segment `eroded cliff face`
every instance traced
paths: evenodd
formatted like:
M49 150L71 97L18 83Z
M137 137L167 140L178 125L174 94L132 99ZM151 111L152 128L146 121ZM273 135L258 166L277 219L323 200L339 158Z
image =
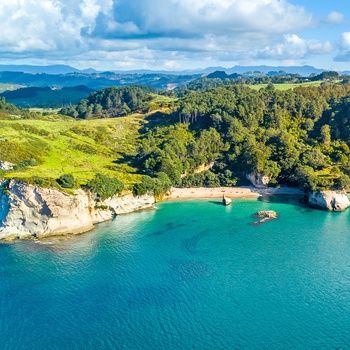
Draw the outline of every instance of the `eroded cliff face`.
M308 203L311 207L324 210L333 211L342 211L346 209L350 206L350 202L345 191L328 191L315 191L311 192L308 196Z
M23 238L34 236L35 237L42 237L51 235L74 234L78 234L91 230L94 224L111 219L116 214L121 214L152 207L154 203L154 196L147 196L133 197L131 194L124 197L113 197L102 202L98 202L91 194L82 190L77 190L73 196L55 189L51 189L41 188L17 181L11 180L9 183L0 181L0 239Z
M259 188L268 188L268 185L271 179L271 176L264 175L261 173L248 173L250 174L246 174L246 178L251 182L254 187Z

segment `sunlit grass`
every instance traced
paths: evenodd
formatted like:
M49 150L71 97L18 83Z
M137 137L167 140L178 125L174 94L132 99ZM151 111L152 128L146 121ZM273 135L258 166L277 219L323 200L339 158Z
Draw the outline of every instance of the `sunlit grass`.
M292 84L294 83L278 84L273 84L276 90L284 91L286 90L293 89L297 87L319 86L323 82L319 81L316 81L312 82L298 83ZM249 85L252 89L257 90L259 90L268 86L268 84L257 84L255 85Z
M3 177L28 179L34 176L50 179L56 179L63 174L73 174L80 184L84 184L98 173L104 174L111 177L118 177L127 184L137 181L137 169L124 162L117 162L125 156L131 156L135 154L139 128L145 123L144 116L136 114L121 118L90 120L77 120L56 115L55 120L0 120L0 159L17 164L26 159L36 159L38 165L19 171L10 171L5 173Z

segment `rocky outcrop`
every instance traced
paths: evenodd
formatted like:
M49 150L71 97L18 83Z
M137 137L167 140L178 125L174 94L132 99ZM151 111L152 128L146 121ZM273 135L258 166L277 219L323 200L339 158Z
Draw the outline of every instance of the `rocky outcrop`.
M259 220L252 223L252 225L258 226L259 225L265 223L270 220L272 219L276 219L278 218L278 214L275 211L271 210L268 210L264 211L260 211L254 214L253 216L259 218Z
M253 215L260 218L277 218L278 216L278 215L275 211L271 210L268 210L264 211L260 211Z
M223 205L227 206L231 204L232 202L232 200L224 195L223 194L222 201Z
M124 197L113 197L102 202L98 202L91 194L82 190L76 190L73 196L56 189L51 189L41 188L17 181L12 180L8 182L0 182L0 239L23 238L32 236L37 237L42 237L51 235L74 234L78 234L91 230L94 224L111 219L116 214L122 214L146 208L152 207L154 200L153 196L147 196L133 197L131 194Z
M331 211L342 211L346 209L350 206L350 202L345 191L333 191L329 190L327 191L314 191L308 194L307 201L308 205L314 208Z
M269 183L271 179L271 176L264 175L261 173L249 173L251 174L246 174L246 178L251 182L254 187L259 188L267 188Z
M15 165L11 163L6 161L0 161L0 170L4 170L9 171L7 170L12 170L14 166Z

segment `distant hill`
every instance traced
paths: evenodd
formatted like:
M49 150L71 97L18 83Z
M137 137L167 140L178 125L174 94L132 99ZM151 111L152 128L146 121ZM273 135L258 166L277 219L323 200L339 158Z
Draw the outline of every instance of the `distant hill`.
M0 71L16 72L20 72L34 74L38 74L36 73L43 74L41 73L50 74L63 74L79 72L84 72L72 67L67 65L55 65L43 66L21 65L0 65ZM93 70L89 69L88 72L95 72L97 71Z
M48 87L32 87L22 88L12 91L6 91L0 94L0 97L5 97L6 101L10 102L18 107L22 107L27 108L32 107L43 108L47 107L54 108L59 108L78 103L82 99L86 98L93 90L85 86L76 86L74 87L65 87L61 89L52 89Z
M212 73L216 71L223 71L227 74L237 73L238 74L243 74L249 72L259 72L265 74L276 71L276 72L283 71L290 74L298 74L302 76L307 77L312 74L319 74L325 71L325 69L319 69L312 66L304 65L306 66L270 66L263 65L259 66L235 66L231 68L215 67L209 67L202 71L204 74L208 74Z
M0 83L42 87L53 87L57 88L78 86L79 85L84 85L94 90L98 90L107 87L116 86L145 85L160 89L170 89L187 83L199 77L199 75L173 75L169 74L165 75L157 74L130 74L126 73L122 74L118 74L111 72L105 72L88 74L79 72L63 74L57 74L35 73L37 74L9 71L0 72Z
M202 74L207 75L217 71L222 71L229 75L233 73L242 74L249 72L259 72L265 74L271 71L277 71L275 72L283 71L290 74L298 74L302 76L307 77L312 74L319 74L328 70L313 67L309 65L299 66L266 66L268 65L246 66L237 65L232 67L223 67L221 66L175 71L144 69L124 70L115 70L109 71L110 74L125 75L125 74L140 75L150 75L154 74L159 75L200 75ZM77 73L88 74L98 74L103 72L90 68L81 70L68 65L49 65L45 66L33 65L0 65L0 72L20 72L34 74L51 74L55 75ZM349 71L338 71L339 74L349 74Z

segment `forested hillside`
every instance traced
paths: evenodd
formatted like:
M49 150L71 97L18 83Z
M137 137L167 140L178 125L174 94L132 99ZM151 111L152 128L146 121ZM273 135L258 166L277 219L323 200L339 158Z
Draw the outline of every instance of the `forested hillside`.
M305 190L330 187L341 188L349 186L350 168L349 159L350 123L349 114L350 100L348 96L350 86L323 83L320 87L301 87L286 91L277 91L272 84L258 91L245 86L233 85L211 89L207 91L189 91L181 98L177 124L150 130L140 143L139 160L143 162L145 170L152 174L162 171L166 173L176 186L208 186L231 185L244 180L245 174L258 173L271 177L270 185L285 184L299 186ZM211 165L211 169L199 172L200 167Z
M71 116L75 118L87 119L92 117L97 118L104 118L125 116L129 113L137 112L148 111L149 103L153 98L151 94L156 94L157 90L156 89L144 86L132 86L128 87L124 87L120 88L116 87L106 88L96 92L91 93L86 99L81 100L79 104L63 108L60 112L61 114Z
M15 163L15 169L2 174L7 177L25 178L31 181L39 177L42 184L59 185L68 181L71 186L86 185L95 176L101 174L122 179L127 188L134 188L134 194L140 194L149 191L159 194L171 186L230 186L247 183L246 174L259 174L270 179L269 186L289 185L308 190L327 188L348 188L350 184L350 84L325 82L317 86L297 87L287 90L277 90L272 83L258 90L246 85L231 84L213 88L207 87L185 91L182 97L178 99L145 87L108 88L92 93L78 104L60 111L72 117L53 115L47 116L14 107L2 99L0 104L2 124L0 147L0 160ZM67 178L59 178L71 173L78 181Z

